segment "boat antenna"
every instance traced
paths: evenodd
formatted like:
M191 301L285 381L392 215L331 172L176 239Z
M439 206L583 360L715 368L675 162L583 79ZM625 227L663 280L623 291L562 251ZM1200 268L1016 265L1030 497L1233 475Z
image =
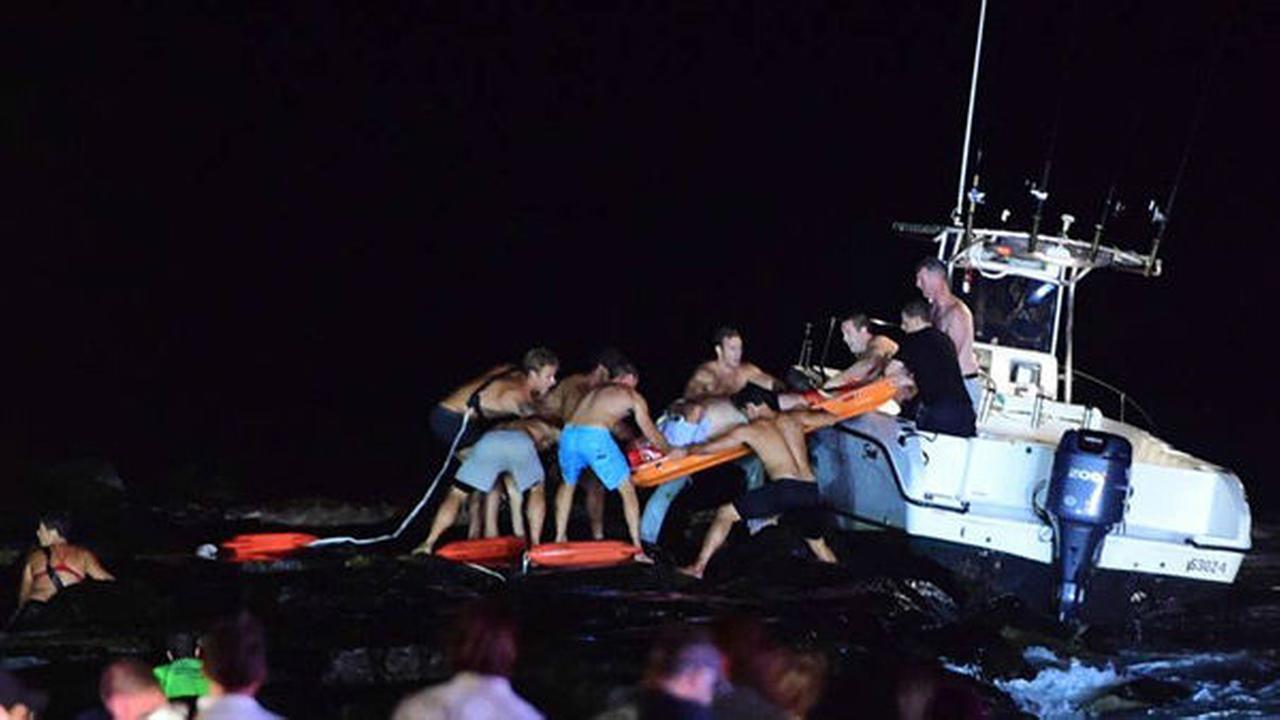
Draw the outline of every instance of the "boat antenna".
M965 188L967 179L969 153L971 145L972 126L976 97L976 91L978 79L987 5L987 0L982 0L980 7L968 106L967 111L962 156L962 160L958 181L956 202L951 215L952 224L957 226L961 224L961 218L964 211Z
M1028 240L1028 253L1036 252L1039 232L1043 216L1043 209L1048 197L1048 186L1065 102L1066 90L1075 56L1078 34L1079 0L1072 4L1069 45L1066 50L1059 81L1054 118L1050 131L1049 141L1041 176L1038 183L1030 183L1029 191L1035 202L1031 229Z
M1163 208L1159 207L1153 198L1148 206L1156 229L1151 252L1148 257L1144 274L1149 277L1155 268L1160 247L1171 216L1178 189L1188 163L1189 157L1203 117L1213 78L1225 49L1227 39L1234 20L1234 13L1225 19L1217 48L1211 58L1208 70L1205 75L1188 135L1174 180Z

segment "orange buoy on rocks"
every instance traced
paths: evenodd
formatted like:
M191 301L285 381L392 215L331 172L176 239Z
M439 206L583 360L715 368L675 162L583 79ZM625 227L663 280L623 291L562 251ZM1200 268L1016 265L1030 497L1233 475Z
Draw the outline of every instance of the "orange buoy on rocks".
M553 568L584 568L612 566L630 562L641 552L640 548L625 542L613 540L601 540L599 541L575 541L537 545L530 549L527 554L530 564L535 566Z
M514 536L500 536L498 537L456 541L440 547L434 554L439 557L455 561L490 566L501 566L516 563L522 555L526 547L525 538Z
M232 562L259 562L276 560L292 552L307 546L318 538L314 535L304 533L285 532L281 533L269 533L241 534L221 543L221 547L228 551Z

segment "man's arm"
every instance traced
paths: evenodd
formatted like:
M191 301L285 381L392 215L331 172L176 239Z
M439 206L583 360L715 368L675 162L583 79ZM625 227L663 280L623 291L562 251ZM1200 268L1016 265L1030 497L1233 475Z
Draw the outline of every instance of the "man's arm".
M757 366L748 363L746 366L748 371L747 376L748 381L769 390L776 391L781 391L786 389L784 384L779 380Z
M684 449L689 455L696 454L705 455L735 449L747 443L746 438L750 431L750 424L736 426L727 432L713 439L700 443L688 446Z
M869 343L863 357L843 372L827 381L823 388L834 388L853 383L863 382L883 373L885 368L899 349L898 344L888 337L881 335L875 335Z
M494 381L494 392L490 406L499 412L507 412L522 417L528 417L538 414L541 409L538 399L533 396L529 388L520 380L504 379Z
M707 396L715 390L716 384L715 376L705 364L697 369L686 384L683 398L691 400L697 400Z
M794 410L786 413L786 416L799 422L805 431L833 425L841 421L840 417L831 413L821 411L803 410Z
M876 370L878 366L875 358L870 357L859 360L845 370L832 377L823 385L823 389L831 389L850 384L861 382L871 376Z
M32 565L30 556L25 563L22 575L18 597L18 607L21 608L30 598L33 580Z
M971 346L974 340L974 329L972 315L968 308L957 301L941 319L941 329L948 335L958 352L962 348Z
M659 431L650 416L647 403L641 393L631 390L633 398L633 415L637 425L642 433L648 440L661 449L664 454L671 451L670 445Z
M555 386L545 394L534 398L534 402L535 410L533 414L544 418L555 417L560 417L563 404L564 383L560 383Z
M885 372L885 377L891 380L897 389L895 400L906 400L916 396L917 390L914 380L907 368L901 361L893 360L888 365Z

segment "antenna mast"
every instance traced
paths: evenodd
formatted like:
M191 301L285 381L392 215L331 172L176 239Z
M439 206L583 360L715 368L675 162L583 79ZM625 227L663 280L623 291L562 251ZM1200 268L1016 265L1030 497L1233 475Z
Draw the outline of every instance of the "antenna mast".
M987 4L987 0L982 0L980 11L971 82L962 156L962 162L959 175L956 201L951 217L953 225L961 225L960 220L964 207L964 198L969 154L971 143L972 124L976 99L976 90L978 78Z

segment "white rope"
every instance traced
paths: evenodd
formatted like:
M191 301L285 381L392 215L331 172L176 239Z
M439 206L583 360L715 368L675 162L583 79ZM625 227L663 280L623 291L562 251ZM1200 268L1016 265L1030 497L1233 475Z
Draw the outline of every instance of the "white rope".
M418 503L393 533L370 538L358 539L350 536L321 538L309 543L307 547L316 547L346 543L360 545L367 545L396 539L403 533L422 509L426 505L453 459L456 453L458 444L466 431L473 409L468 407L463 416L461 425L450 446L449 451L443 464L427 490Z

